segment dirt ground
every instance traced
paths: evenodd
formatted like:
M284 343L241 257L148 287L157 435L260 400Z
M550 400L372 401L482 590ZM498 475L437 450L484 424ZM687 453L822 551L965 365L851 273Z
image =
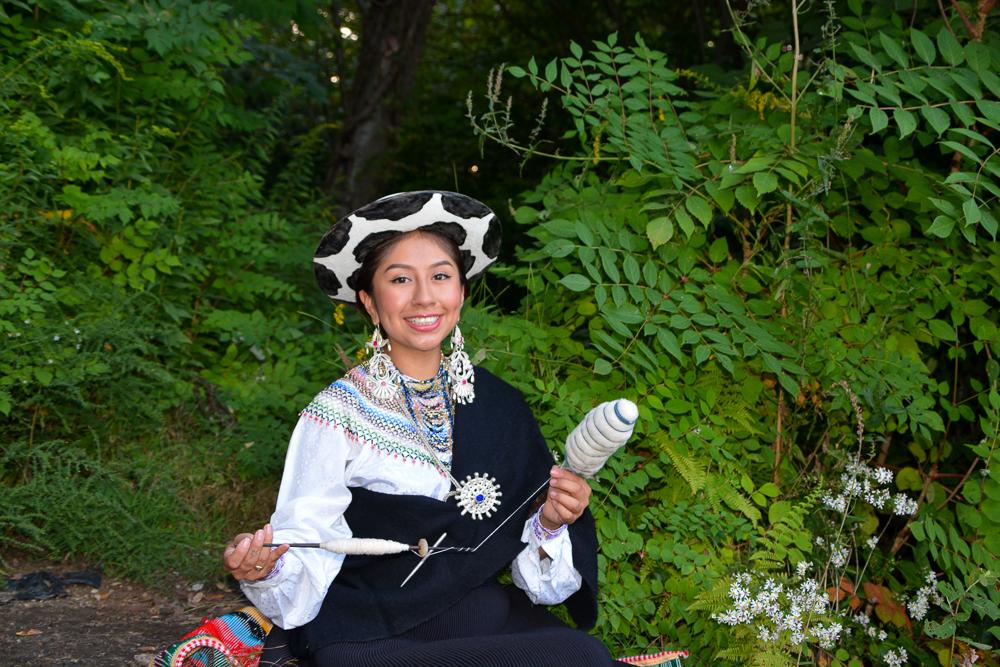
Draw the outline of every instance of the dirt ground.
M155 652L178 640L199 625L203 619L234 610L246 604L240 593L221 584L179 582L166 591L150 589L127 581L104 577L99 590L85 585L67 585L67 597L36 601L18 601L4 589L4 580L0 577L0 667L59 667L71 665L98 665L112 667L137 667L149 665ZM43 569L58 575L87 567L21 561L8 558L8 576L16 578Z

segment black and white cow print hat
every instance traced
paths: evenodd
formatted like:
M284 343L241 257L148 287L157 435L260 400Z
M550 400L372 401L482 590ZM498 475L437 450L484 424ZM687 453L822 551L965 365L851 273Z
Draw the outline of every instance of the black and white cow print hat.
M430 229L449 237L457 244L467 277L471 279L486 269L498 257L501 239L500 223L493 211L481 202L465 195L444 191L416 191L389 195L360 208L338 221L322 239L314 255L313 266L318 285L331 299L349 303L356 302L357 280L361 265L370 251L384 241L401 233L422 229Z

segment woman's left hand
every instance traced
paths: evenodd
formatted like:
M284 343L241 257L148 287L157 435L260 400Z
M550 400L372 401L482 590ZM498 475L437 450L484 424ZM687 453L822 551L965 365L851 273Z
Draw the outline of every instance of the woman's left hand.
M586 480L571 472L554 465L550 471L550 480L547 498L542 508L540 519L543 526L550 530L555 530L561 525L574 523L582 514L588 505L592 490Z

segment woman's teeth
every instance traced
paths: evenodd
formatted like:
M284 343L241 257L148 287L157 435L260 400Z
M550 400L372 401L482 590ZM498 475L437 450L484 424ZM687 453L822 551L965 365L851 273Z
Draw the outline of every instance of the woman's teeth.
M417 326L428 326L434 323L439 319L438 316L430 316L428 317L422 317L408 318L408 321Z

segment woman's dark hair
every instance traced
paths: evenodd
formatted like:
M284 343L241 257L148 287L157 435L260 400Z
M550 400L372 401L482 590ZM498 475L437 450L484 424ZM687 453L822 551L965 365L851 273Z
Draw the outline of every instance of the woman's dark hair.
M356 292L365 292L371 296L375 273L385 257L395 246L404 239L417 234L426 235L445 250L457 268L459 279L464 291L468 295L468 283L467 272L458 246L451 237L432 228L425 228L397 234L385 240L374 247L367 253L356 275ZM362 312L366 312L361 300L357 299L356 304Z

